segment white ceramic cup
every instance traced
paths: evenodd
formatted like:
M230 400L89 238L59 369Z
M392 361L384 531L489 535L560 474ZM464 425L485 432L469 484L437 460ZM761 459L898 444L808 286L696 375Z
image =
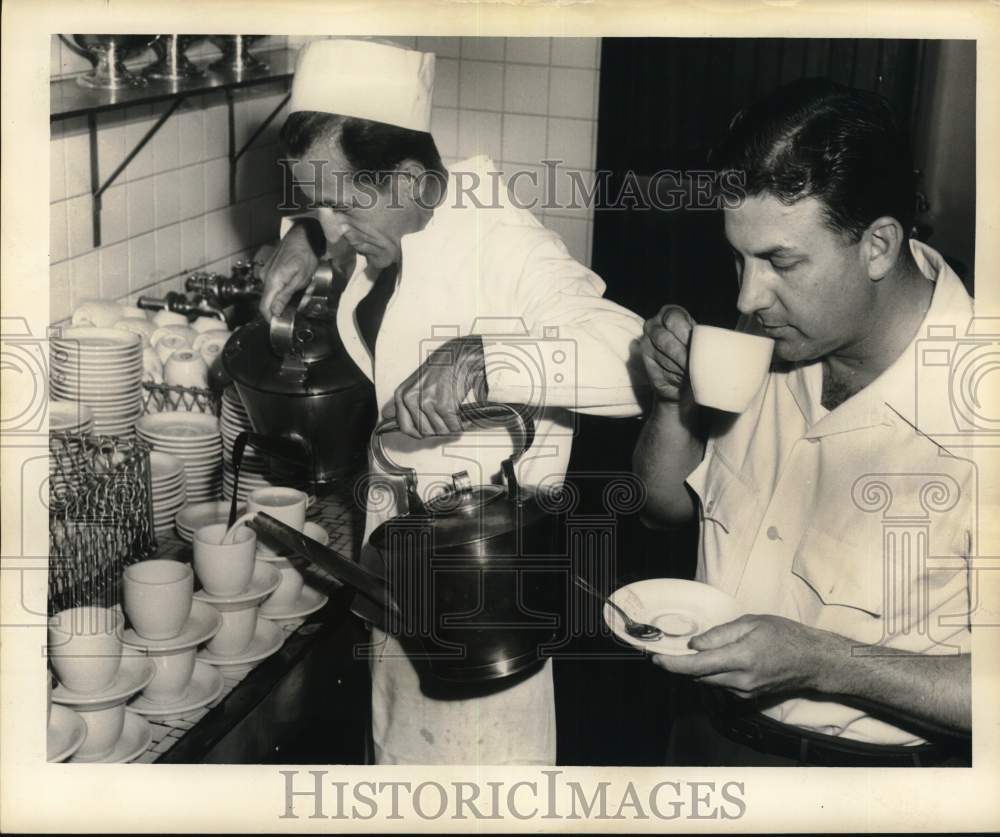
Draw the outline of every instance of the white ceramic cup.
M182 699L191 681L195 667L197 648L189 648L177 651L149 653L148 657L154 664L155 672L151 681L143 690L142 695L151 701L162 703L171 703Z
M272 564L279 571L280 581L278 586L265 602L269 610L273 608L280 611L290 609L298 600L304 587L305 579L299 568L300 560L291 561L287 559L283 559Z
M123 581L124 595L124 609L133 627L139 635L147 639L158 640L170 639L180 634L189 617L193 601L193 571L189 565L171 559L154 559L139 562L126 568Z
M220 657L235 657L246 651L252 642L256 630L259 608L257 603L247 605L219 608L222 619L222 624L219 630L206 646L207 650Z
M118 610L98 607L80 607L62 611L48 619L48 653L53 669L64 688L83 694L93 694L101 691L113 682L121 665L123 617Z
M200 354L190 349L177 349L170 354L164 365L164 380L169 385L203 389L207 387L208 366Z
M152 319L153 323L158 327L170 325L188 325L188 320L186 316L182 314L164 309L156 312Z
M253 490L247 497L247 515L263 512L301 532L304 528L308 496L300 490L286 487L267 487ZM257 548L260 554L274 556L280 554L276 550L260 541Z
M689 372L695 399L700 405L736 413L744 411L759 390L769 368L775 342L769 338L705 325L696 325L693 330L689 351Z
M190 327L200 334L206 332L221 330L229 330L224 320L212 317L197 317Z
M85 738L75 755L79 760L96 761L110 754L122 735L125 721L125 700L112 706L89 711L86 707L73 707L85 721L87 730Z
M225 523L202 526L193 533L194 570L206 592L214 596L233 596L243 593L249 588L254 573L257 544L256 534L249 527L242 526L236 530L232 544L222 544L222 540L228 529Z

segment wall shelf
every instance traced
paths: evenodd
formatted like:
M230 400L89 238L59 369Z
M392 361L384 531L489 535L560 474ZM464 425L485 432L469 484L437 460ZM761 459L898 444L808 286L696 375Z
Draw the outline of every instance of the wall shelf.
M236 147L234 91L291 79L297 54L295 50L282 49L255 53L269 65L268 69L244 73L206 71L205 77L175 83L151 81L147 86L117 90L98 90L81 87L75 78L57 80L50 83L50 123L85 116L88 126L90 154L90 178L93 220L93 247L101 247L102 196L183 102L188 98L218 92L224 95L228 111L228 147L230 204L236 203L236 173L239 160L289 101L290 94L286 94L281 101L261 123L241 148ZM123 161L103 181L99 166L97 114L147 104L167 103L167 107L150 129L126 155Z
M50 122L146 104L152 104L220 91L251 87L292 78L297 51L285 48L268 51L255 51L255 55L269 64L269 70L240 74L207 71L203 78L174 83L153 81L144 87L115 90L98 90L85 88L78 84L76 78L61 79L50 83Z

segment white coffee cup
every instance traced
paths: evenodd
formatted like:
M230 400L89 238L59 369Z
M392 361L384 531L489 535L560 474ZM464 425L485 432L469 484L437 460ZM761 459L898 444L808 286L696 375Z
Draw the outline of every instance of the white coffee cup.
M89 710L86 706L73 707L85 721L87 730L85 739L75 754L77 759L88 761L96 761L110 754L122 735L125 721L125 700L112 706Z
M263 512L300 532L304 529L308 496L300 490L286 487L266 487L253 490L247 497L247 515L253 515L259 512ZM258 542L257 551L263 555L275 556L280 553L262 542Z
M694 325L689 351L689 372L695 399L700 405L736 413L744 411L759 390L769 368L775 342L769 338L705 325Z
M193 388L207 388L208 367L201 354L189 349L177 349L170 354L164 365L164 380L169 385Z
M225 523L202 526L193 533L194 568L197 576L206 592L213 596L233 596L243 593L249 588L254 573L257 544L256 534L249 527L242 526L235 532L232 543L222 545L222 540L228 529Z
M57 677L65 688L83 694L94 694L104 689L114 681L121 664L123 619L119 610L96 607L79 607L62 611L48 619L48 655Z
M228 330L226 322L217 318L211 317L197 317L191 325L194 330L199 333L221 330Z
M297 563L286 559L271 563L279 571L280 581L278 586L265 602L268 610L286 611L297 602L302 592L305 580L303 575L298 568Z
M218 607L222 618L222 624L219 630L206 646L208 651L220 657L237 657L248 649L252 642L257 626L259 607L257 603Z
M188 318L182 314L164 309L155 313L152 320L157 327L161 327L169 325L188 325Z
M125 611L133 627L139 635L147 639L162 640L176 637L183 629L190 615L193 601L193 571L189 565L171 559L153 559L139 562L126 568L123 581Z
M180 651L150 652L147 657L154 663L155 672L151 681L143 690L142 695L151 701L162 703L171 703L182 699L191 681L195 667L197 648L189 648Z

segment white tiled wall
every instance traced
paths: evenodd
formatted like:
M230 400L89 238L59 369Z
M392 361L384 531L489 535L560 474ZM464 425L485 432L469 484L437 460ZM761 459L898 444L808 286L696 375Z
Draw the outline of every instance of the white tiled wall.
M586 189L593 189L595 161L600 38L463 38L395 37L387 39L408 47L434 52L437 57L431 129L446 164L477 154L490 154L509 178L517 169L537 173L539 184L545 183L544 159L563 160L555 173L560 204L569 204L569 170L573 169ZM574 256L586 264L590 263L593 221L593 208L539 208L534 211L543 222L561 235ZM539 194L523 176L515 189L522 199ZM290 36L289 45L299 45L314 38Z
M50 315L53 323L68 317L83 298L99 297L133 301L141 294L161 295L170 290L182 290L185 275L202 268L228 274L233 261L251 256L258 246L277 237L279 182L277 135L281 114L240 160L237 171L237 203L229 204L228 123L224 95L220 92L190 99L180 106L102 196L101 247L93 248L89 133L85 117L52 123L50 143ZM134 107L98 114L98 175L102 183L153 125L166 105ZM287 93L287 82L277 82L236 92L235 128L239 148ZM53 36L52 47L53 77L72 77L90 69L90 64ZM195 59L217 56L219 51L208 42L196 44L188 54ZM285 39L267 39L260 51L284 45ZM141 67L154 59L151 53L127 63Z
M199 267L226 273L232 264L276 236L279 187L277 133L283 118L281 114L239 163L237 204L229 205L226 107L221 92L191 99L181 106L103 196L102 247L92 248L89 138L84 118L53 123L51 141L50 244L51 320L67 318L80 300L95 296L134 300L141 293L158 294L181 289L186 274ZM600 39L532 38L409 38L390 40L437 53L432 131L446 164L481 152L493 156L509 178L517 170L534 171L544 183L543 159L564 160L557 172L560 197L564 199L570 169L590 188L594 178ZM163 111L146 105L98 115L99 174L102 182ZM594 211L586 208L536 208L537 217L560 234L575 257L589 265ZM283 82L236 92L236 144L240 147L288 90ZM52 49L53 77L71 77L89 69L89 64L53 36ZM302 45L312 37L270 38L255 49ZM188 52L195 59L219 54L209 42L201 42ZM524 177L516 190L522 197L539 193ZM139 67L152 61L151 52L128 63Z

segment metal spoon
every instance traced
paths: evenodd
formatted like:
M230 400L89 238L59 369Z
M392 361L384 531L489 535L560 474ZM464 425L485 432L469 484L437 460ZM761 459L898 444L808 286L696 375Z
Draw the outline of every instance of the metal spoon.
M578 576L574 576L574 581L581 589L611 606L622 618L625 624L625 631L631 636L638 639L648 641L655 641L664 635L663 631L652 625L635 621L620 607L608 598L600 593L588 583Z

